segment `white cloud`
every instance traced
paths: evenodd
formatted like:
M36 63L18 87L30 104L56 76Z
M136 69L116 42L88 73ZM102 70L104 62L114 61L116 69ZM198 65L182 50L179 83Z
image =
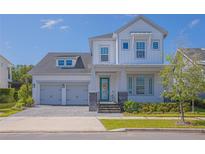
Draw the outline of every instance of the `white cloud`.
M191 21L188 26L189 28L193 28L194 27L200 23L200 19L195 19Z
M44 19L46 20L41 20L42 23L41 28L44 29L51 29L58 24L64 21L62 20L64 19Z
M71 28L68 26L64 25L59 27L61 29L59 30L66 31L67 31Z

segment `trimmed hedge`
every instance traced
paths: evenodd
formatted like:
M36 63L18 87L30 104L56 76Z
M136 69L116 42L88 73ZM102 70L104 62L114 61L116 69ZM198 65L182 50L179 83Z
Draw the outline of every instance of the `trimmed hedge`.
M0 91L0 103L9 103L14 101L14 96L15 90L12 88L1 88Z
M174 112L179 112L179 103L172 103L174 102L168 103L140 103L131 101L127 101L125 102L123 107L125 112L134 113L132 112L141 113L151 113L155 112L159 113ZM190 103L184 103L184 111L187 112L191 110L190 105Z

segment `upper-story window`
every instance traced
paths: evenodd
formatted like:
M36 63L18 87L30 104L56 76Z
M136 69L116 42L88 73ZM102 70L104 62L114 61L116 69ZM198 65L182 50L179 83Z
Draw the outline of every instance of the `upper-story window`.
M136 44L136 57L139 58L145 58L146 42L144 41L137 41Z
M101 47L100 50L100 56L101 62L107 62L109 58L108 56L109 54L109 48L107 47Z
M67 67L68 66L72 66L72 59L67 59L66 62Z
M159 41L157 40L153 40L152 43L152 49L157 50L159 50Z
M129 40L123 40L121 43L122 50L129 50Z
M58 59L57 62L57 66L63 68L69 67L73 66L73 62L72 58L64 58L62 59Z
M11 68L9 67L7 68L8 72L8 78L10 81L11 77Z
M65 60L63 59L59 59L58 62L58 66L64 66L65 64Z

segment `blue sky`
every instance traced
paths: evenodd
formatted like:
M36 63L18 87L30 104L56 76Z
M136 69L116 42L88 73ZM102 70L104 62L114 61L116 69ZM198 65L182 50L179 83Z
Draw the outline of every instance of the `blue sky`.
M80 52L89 51L88 38L97 35L114 31L135 17L135 15L0 15L0 53L7 58L14 64L35 64L45 56L47 52L74 51ZM165 29L169 32L168 36L165 40L164 48L165 50L165 55L169 55L174 53L177 47L197 47L201 48L205 47L205 15L144 15Z

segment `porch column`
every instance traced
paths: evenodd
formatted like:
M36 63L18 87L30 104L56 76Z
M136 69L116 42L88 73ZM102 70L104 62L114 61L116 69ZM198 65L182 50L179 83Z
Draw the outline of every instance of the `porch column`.
M89 88L89 111L97 111L97 103L98 99L97 98L96 83L96 73L94 67L93 67L91 71L91 78Z
M66 84L63 84L62 89L62 105L66 105Z
M118 98L118 102L121 106L122 107L124 103L124 102L128 100L127 83L127 75L124 67L120 72L120 77L119 81L118 85L119 83Z

